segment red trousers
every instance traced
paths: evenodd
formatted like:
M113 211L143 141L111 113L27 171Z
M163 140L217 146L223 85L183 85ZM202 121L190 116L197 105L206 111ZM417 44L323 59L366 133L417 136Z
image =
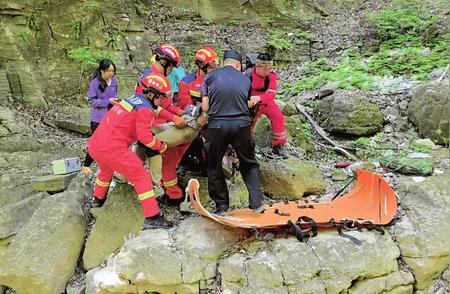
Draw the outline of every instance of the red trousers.
M178 184L178 177L176 171L176 167L181 160L184 154L190 146L191 142L179 145L168 148L166 152L165 151L163 155L162 166L162 175L163 185L165 189L165 193L172 199L178 199L182 197L182 191Z
M100 170L94 188L94 196L99 199L105 199L111 181L115 170L125 176L129 182L133 185L142 206L143 207L144 217L151 217L160 213L153 189L151 176L144 166L141 159L132 151L125 147L118 147L117 149L105 151L98 151L94 148L89 148L89 153L97 163Z
M260 104L257 114L254 120L253 119L252 131L258 119L261 115L266 115L271 123L272 131L273 135L272 146L285 144L287 140L284 120L284 116L283 114L273 99L265 104Z

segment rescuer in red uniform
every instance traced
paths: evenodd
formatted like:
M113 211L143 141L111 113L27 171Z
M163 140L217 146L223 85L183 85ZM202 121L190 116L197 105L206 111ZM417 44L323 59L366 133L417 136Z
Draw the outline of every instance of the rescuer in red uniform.
M196 71L183 78L179 84L179 91L178 95L177 106L184 109L189 105L195 105L200 104L202 100L201 95L201 88L204 76L208 73L216 69L218 65L218 57L215 51L209 47L203 47L194 55L194 61L198 68ZM179 173L183 174L186 167L190 166L196 170L206 174L206 157L203 150L203 137L200 135L195 139L186 147L187 151L183 152L181 161L177 163L179 166Z
M250 103L251 107L257 106L256 117L253 119L252 128L253 129L258 119L262 115L266 115L271 123L273 136L272 141L273 153L284 158L288 157L287 152L284 146L287 140L283 113L281 111L275 101L276 89L276 83L278 76L273 70L272 72L273 61L272 57L267 53L262 53L257 56L255 67L246 70L245 73L252 81L252 89Z
M115 106L108 112L91 138L88 143L88 151L97 163L100 171L96 180L92 207L100 207L104 204L111 180L115 171L122 173L134 187L143 208L145 220L143 225L143 229L168 228L173 226L172 222L166 220L160 213L153 189L151 177L138 156L129 149L130 145L138 140L153 150L164 153L167 148L167 144L156 139L152 133L152 125L160 110L159 104L162 96L168 95L170 91L170 84L166 77L159 73L151 73L140 82L144 87L141 94L137 94L125 99Z

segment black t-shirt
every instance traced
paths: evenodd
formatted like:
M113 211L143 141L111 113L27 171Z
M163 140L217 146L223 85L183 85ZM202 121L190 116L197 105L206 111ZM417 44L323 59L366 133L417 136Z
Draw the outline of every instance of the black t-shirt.
M217 69L205 76L202 86L202 96L209 96L209 109L208 113L210 122L217 120L227 120L231 119L236 120L242 120L250 122L249 111L247 103L250 97L251 89L251 82L249 78L241 72L231 66L225 66L225 67Z

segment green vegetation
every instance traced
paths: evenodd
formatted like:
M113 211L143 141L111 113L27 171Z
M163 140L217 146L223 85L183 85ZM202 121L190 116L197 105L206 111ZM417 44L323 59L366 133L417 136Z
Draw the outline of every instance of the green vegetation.
M119 49L122 47L122 43L124 31L122 28L117 27L113 25L107 25L102 28L102 33L104 34L108 47L115 50Z
M71 28L73 37L77 40L79 40L81 36L82 32L82 26L84 22L84 19L82 18L78 18L80 19L73 19L71 23Z
M27 27L33 32L36 34L41 28L38 22L38 18L40 14L40 12L38 9L34 8L31 9L24 14L27 23Z
M326 59L320 58L306 66L303 78L295 84L285 85L288 94L296 94L301 91L315 89L330 81L337 82L339 88L346 89L356 88L370 91L374 86L374 81L384 76L405 76L412 79L421 80L425 79L432 70L447 65L449 56L448 46L449 42L449 33L439 34L438 27L442 22L444 9L438 9L443 6L444 0L435 1L397 0L387 6L377 14L372 13L367 16L368 20L372 23L380 40L380 44L375 52L361 52L360 46L347 50L343 55L340 63L332 66L328 64ZM281 48L287 48L282 38L273 38L271 40L271 46ZM439 14L432 14L430 7L434 7Z
M377 34L382 42L378 51L370 59L368 63L369 72L382 76L387 75L405 75L412 76L416 79L425 79L427 74L433 69L444 66L448 63L448 45L449 37L448 33L438 36L438 26L442 19L443 15L433 15L429 8L424 7L423 2L402 0L404 1L395 1L388 7L376 14L369 14L368 17L375 26ZM434 5L439 6L442 1L438 2Z
M383 141L384 135L384 133L380 132L374 136L370 138L366 137L361 137L352 142L352 144L356 149L357 147L356 156L363 159L371 158L375 158L380 156L383 154L384 150L380 145Z
M139 2L135 2L134 5L135 10L137 15L143 17L148 17L150 15L150 11L149 10L143 3Z
M443 142L445 147L448 147L449 145L449 139L448 137L444 135L444 131L443 130L439 128L435 132L438 138L438 140L436 141Z
M328 82L337 82L339 88L346 89L358 88L360 89L369 90L372 88L373 78L367 71L365 65L361 61L361 55L354 50L348 50L343 54L341 63L336 66L328 65L326 58L320 58L306 66L304 72L304 77L298 82L292 85L286 85L285 90L289 93L295 94L305 90L315 89Z
M86 47L79 47L81 48L76 48L68 50L68 56L70 60L80 63L83 67L90 66L97 66L99 61L104 58L113 59L111 56L102 51L91 50L90 48Z
M24 31L20 31L16 33L15 33L14 37L20 42L27 42L29 39L31 35L31 32L28 30L22 30Z
M293 48L293 44L290 38L286 34L279 32L275 32L271 34L270 34L267 40L267 45L269 49L281 51L288 50Z

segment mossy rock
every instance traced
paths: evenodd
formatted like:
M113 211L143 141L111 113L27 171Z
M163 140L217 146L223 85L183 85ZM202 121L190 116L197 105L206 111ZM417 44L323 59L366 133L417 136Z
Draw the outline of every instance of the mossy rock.
M297 159L290 158L290 159L279 161L261 162L261 184L262 190L272 198L281 199L294 199L299 198L306 194L324 192L324 181L319 169L315 166L309 163L302 162Z
M332 133L361 136L366 135L370 135L380 130L383 124L383 117L381 112L376 104L369 101L365 98L351 93L347 91L337 92L331 96L326 97L315 104L314 111L315 114L319 119L321 126Z

